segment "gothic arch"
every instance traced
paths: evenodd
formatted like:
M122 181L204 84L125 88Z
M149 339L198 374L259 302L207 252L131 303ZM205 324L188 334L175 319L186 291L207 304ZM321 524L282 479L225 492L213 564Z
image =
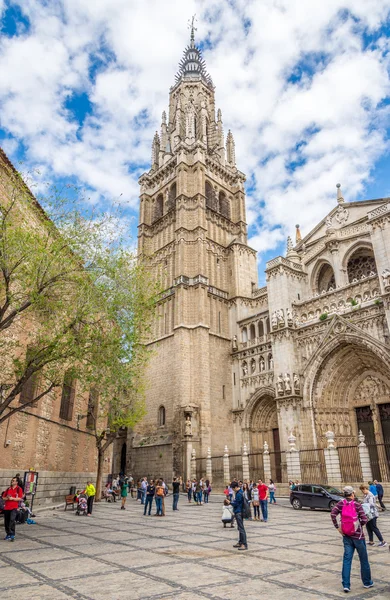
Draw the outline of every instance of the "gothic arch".
M346 269L349 283L356 281L369 276L373 273L377 273L376 263L372 245L367 242L356 242L346 253L343 259L343 267Z
M263 388L259 389L254 392L248 401L244 411L242 425L243 429L249 430L253 424L254 413L263 402L264 407L269 401L272 401L274 405L276 412L276 401L274 388L270 386Z
M336 435L338 445L356 443L358 428L356 410L361 407L370 405L374 407L381 403L390 402L390 350L375 339L348 328L340 319L336 324L341 331L330 337L320 348L309 364L304 374L304 403L313 409L313 433L314 441L321 446L326 446L325 433L330 428ZM378 423L375 430L379 431Z
M347 268L348 262L354 253L359 250L366 251L369 253L373 253L373 248L372 243L368 241L359 240L351 244L346 251L343 257L342 262L342 268L345 269Z
M312 290L321 293L323 290L328 291L330 287L336 288L333 266L326 260L320 259L314 268L312 273L311 284Z

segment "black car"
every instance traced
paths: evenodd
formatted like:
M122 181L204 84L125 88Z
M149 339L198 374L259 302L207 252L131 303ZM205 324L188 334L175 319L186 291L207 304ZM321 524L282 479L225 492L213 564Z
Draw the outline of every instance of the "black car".
M332 486L326 485L300 484L293 488L290 493L290 502L294 509L298 510L304 507L308 507L312 509L321 508L332 509L335 504L344 498L342 492Z

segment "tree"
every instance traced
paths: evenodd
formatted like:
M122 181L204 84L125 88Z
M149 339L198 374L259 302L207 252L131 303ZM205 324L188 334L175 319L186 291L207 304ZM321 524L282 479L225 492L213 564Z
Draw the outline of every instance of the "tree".
M49 187L39 204L21 177L0 154L0 424L19 411L35 405L39 399L61 386L63 395L71 392L71 382L77 380L78 393L95 393L99 404L93 408L93 429L100 460L119 427L133 425L142 415L143 370L147 359L147 351L144 343L154 311L157 291L148 274L147 265L140 263L128 248L123 237L117 235L118 214L97 214L92 210L88 211L73 188L58 191Z

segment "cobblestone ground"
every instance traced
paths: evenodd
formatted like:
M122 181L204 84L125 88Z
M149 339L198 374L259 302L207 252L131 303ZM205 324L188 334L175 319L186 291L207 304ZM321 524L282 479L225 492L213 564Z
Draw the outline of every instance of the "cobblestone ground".
M0 597L27 597L31 599L46 599L115 600L119 599L168 600L235 599L240 596L246 600L268 598L279 600L296 600L336 599L345 595L341 588L340 576L342 549L341 539L331 523L329 513L309 510L293 511L286 500L270 508L270 521L266 524L252 521L246 524L249 548L248 552L239 552L232 547L237 540L236 529L224 529L220 521L222 499L216 497L206 506L189 505L183 495L179 504L179 512L172 513L170 496L166 499L167 517L143 517L142 507L129 497L127 511L121 511L118 504L96 504L92 518L78 517L72 512L41 513L38 517L39 524L19 526L15 543L0 541ZM365 591L359 578L358 561L354 559L351 599L390 600L390 553L388 548L372 547L369 553L375 587ZM390 511L380 516L377 524L390 542Z

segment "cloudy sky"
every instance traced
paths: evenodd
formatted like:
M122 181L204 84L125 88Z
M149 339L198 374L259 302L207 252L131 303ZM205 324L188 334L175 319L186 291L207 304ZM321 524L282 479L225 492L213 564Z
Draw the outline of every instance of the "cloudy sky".
M268 258L284 252L286 235L295 233L295 223L300 223L303 235L335 205L336 182L341 182L346 201L390 196L388 141L389 117L389 22L390 0L171 0L21 0L0 0L1 29L0 46L0 143L16 165L22 159L25 168L38 167L44 179L76 182L88 189L91 201L104 208L120 199L131 219L132 234L136 235L139 175L150 167L151 141L168 103L168 93L189 35L187 24L190 15L197 13L197 41L202 47L208 70L216 87L217 106L222 109L225 133L230 128L235 136L238 167L247 174L248 218L251 245L259 251L260 275Z

